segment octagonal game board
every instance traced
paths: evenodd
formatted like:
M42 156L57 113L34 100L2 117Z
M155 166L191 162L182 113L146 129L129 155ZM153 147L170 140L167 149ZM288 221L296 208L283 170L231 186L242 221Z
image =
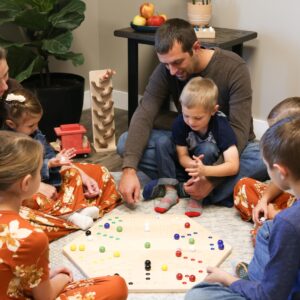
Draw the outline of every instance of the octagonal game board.
M130 292L167 292L185 292L198 282L202 281L206 275L206 266L219 266L231 252L231 246L192 219L184 215L158 214L118 214L113 212L106 215L91 228L87 236L85 231L62 249L63 253L88 277L92 277L117 274L121 275L126 281Z

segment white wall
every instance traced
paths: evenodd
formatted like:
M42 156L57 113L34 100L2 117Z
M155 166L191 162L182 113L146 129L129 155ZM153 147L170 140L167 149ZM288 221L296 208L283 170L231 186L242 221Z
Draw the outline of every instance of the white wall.
M269 0L212 0L213 6L213 18L211 24L216 27L223 27L255 31L259 34L256 40L245 43L244 56L248 64L251 73L253 92L253 116L260 121L264 121L270 109L281 100L290 96L300 96L300 61L299 57L300 51L300 0L283 1ZM125 0L121 1L111 0L92 1L85 1L87 5L86 19L83 23L75 32L74 36L73 51L82 52L85 57L85 65L75 68L69 63L59 62L53 63L52 70L76 72L87 78L88 70L102 69L110 67L116 69L117 74L114 78L114 88L123 106L127 99L127 39L114 37L113 31L120 28L128 27L131 19L138 13L139 7L143 0ZM143 93L149 75L157 62L153 47L143 44L140 48L140 75L139 94ZM156 11L167 14L168 18L175 17L187 18L186 11L186 0L152 0L156 7Z
M300 7L300 1L296 0L283 1L269 0L254 0L250 1L240 0L212 0L213 6L213 25L217 27L240 28L238 29L250 30L258 32L258 38L246 44L244 56L248 63L251 74L253 90L253 111L254 117L261 119L265 119L271 108L277 103L287 97L294 96L300 96L300 83L299 79L300 71L300 21L299 17Z

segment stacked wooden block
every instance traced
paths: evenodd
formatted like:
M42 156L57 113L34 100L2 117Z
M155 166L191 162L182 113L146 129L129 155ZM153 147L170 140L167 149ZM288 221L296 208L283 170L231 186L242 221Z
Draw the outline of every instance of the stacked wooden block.
M112 93L113 89L112 82L111 78L105 78L106 70L97 70L95 71L90 71L89 74L90 87L91 99L91 105L93 136L93 146L96 152L112 150L116 150L115 133L114 110L114 103L112 97Z

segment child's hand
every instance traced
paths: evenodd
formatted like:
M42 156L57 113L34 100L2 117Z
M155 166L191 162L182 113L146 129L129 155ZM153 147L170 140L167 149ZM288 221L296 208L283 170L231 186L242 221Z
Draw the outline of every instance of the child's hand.
M207 275L204 279L205 282L209 282L213 283L217 282L227 286L231 285L232 283L240 279L236 277L235 277L224 271L219 268L215 267L207 267Z
M84 195L88 198L93 198L99 195L100 191L98 184L95 180L86 174L82 172L81 171L82 181L85 188L85 190Z
M59 274L64 274L68 275L70 279L69 282L72 282L73 280L73 275L71 270L65 267L62 267L58 268L52 271L51 269L49 276L50 279L58 275Z
M185 169L185 170L188 174L190 176L196 179L195 180L195 181L199 180L199 177L204 176L205 176L205 166L202 161L202 160L204 156L202 155L198 156L193 156L194 163L188 168Z
M253 221L256 225L261 226L262 224L261 217L263 217L266 219L268 219L269 218L268 213L268 206L267 201L264 201L264 199L261 199L254 208L252 212L252 217Z
M49 168L57 167L65 165L70 165L72 162L71 158L72 159L75 155L76 157L76 150L75 148L71 148L69 149L64 149L60 152L53 158L49 160L48 165Z
M54 201L57 197L57 191L55 187L51 185L41 182L38 191L38 193L40 193L47 197L49 199L53 199Z
M267 209L268 215L268 219L274 219L276 215L280 212L280 208L279 210L273 203L269 203Z

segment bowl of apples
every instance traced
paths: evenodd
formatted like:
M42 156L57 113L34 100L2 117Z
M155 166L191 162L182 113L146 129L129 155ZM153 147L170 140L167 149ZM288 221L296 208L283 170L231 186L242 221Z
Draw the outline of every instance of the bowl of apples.
M160 26L165 22L167 18L165 14L154 15L155 8L153 4L149 2L145 2L147 3L143 3L140 7L140 14L135 16L130 24L130 25L135 31L146 32L155 32L159 26Z

